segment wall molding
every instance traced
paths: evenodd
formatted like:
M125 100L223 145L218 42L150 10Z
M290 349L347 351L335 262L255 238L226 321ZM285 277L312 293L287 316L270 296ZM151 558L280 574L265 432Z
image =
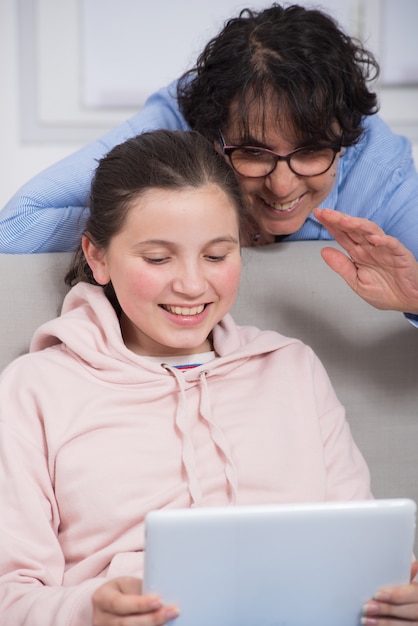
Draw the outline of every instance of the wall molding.
M82 86L80 54L80 9L79 0L16 0L17 13L19 60L19 91L21 134L23 143L88 143L137 112L129 108L110 109L105 111L84 105L81 90ZM54 76L53 85L50 77Z
M132 108L132 98L124 107L123 96L117 104L100 102L88 97L83 74L83 64L86 51L83 47L84 27L83 10L87 8L89 0L16 0L18 25L20 112L22 141L26 143L88 143L135 114L141 108L141 102L136 109ZM393 3L412 2L410 0L329 0L322 3L341 15L350 16L356 32L376 54L378 59L383 58L384 43L382 39L384 12ZM381 116L395 132L407 135L411 141L418 142L418 85L390 85L381 83L376 86L381 104ZM216 0L223 3L223 14L235 13L239 9L228 10L227 0ZM122 31L121 47L124 29L119 26L111 40L111 46L117 46L117 32ZM219 24L220 10L212 0L211 9ZM129 11L120 11L120 0L115 5L115 10L129 19ZM147 55L147 60L151 73L154 69ZM206 34L210 19L206 16ZM173 36L178 35L170 25ZM169 49L171 44L163 37ZM109 7L113 6L107 3L102 8ZM265 4L264 0L260 0L260 6ZM308 0L304 4L314 4Z

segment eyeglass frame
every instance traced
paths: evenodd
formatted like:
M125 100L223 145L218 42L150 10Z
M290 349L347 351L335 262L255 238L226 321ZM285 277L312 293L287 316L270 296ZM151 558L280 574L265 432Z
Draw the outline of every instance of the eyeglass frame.
M291 159L293 155L306 150L319 150L322 148L306 147L298 148L285 155L282 155L270 149L258 146L244 145L227 145L221 131L218 129L218 138L223 154L227 156L235 172L246 178L264 178L272 174L276 168L279 161L285 161L290 169L295 175L303 177L312 177L319 176L327 172L332 166L338 153L341 149L342 138L338 144L332 144L328 146L324 146L322 149L326 148L330 149L335 153L330 163L326 169L316 174L301 174L295 171L291 165ZM232 153L239 149L258 150L264 153L271 154L275 159L273 167L268 173L257 176L251 176L240 173L236 168L231 157Z

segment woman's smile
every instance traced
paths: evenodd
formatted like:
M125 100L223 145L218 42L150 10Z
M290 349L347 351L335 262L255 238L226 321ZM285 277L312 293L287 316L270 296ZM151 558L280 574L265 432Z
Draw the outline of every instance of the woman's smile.
M298 208L305 194L303 194L298 197L292 200L282 203L275 201L269 201L265 199L260 197L260 199L267 209L279 214L287 214Z

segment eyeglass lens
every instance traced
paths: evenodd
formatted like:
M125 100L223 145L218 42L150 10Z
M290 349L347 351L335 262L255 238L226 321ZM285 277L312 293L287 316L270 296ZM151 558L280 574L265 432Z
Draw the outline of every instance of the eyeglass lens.
M285 160L290 168L293 172L302 176L312 176L321 174L328 170L331 166L335 158L336 150L331 148L299 150L286 156L281 157L261 148L238 148L230 151L230 158L233 166L236 171L241 174L248 177L260 177L268 175L275 169L276 165L279 160Z

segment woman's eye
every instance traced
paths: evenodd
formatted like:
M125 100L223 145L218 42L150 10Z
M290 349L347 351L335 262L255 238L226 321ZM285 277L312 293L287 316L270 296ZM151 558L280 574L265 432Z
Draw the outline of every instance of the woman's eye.
M207 260L208 260L212 262L218 262L224 260L226 257L226 255L208 255L206 256Z
M257 159L262 158L266 156L266 152L260 149L255 148L253 149L249 149L242 151L242 154L240 154L241 157L247 159Z

